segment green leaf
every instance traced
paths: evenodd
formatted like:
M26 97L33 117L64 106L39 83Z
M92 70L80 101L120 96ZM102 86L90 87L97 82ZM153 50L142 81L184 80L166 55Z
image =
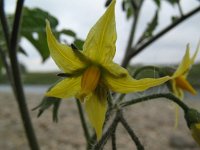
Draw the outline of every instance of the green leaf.
M71 30L67 29L64 29L62 30L58 33L63 34L73 37L76 37L76 33Z
M148 37L151 36L152 36L153 32L156 28L158 24L158 10L157 10L153 18L152 17L152 21L149 23L147 28L146 33Z
M148 38L152 37L153 36L153 32L154 32L158 24L158 10L157 10L154 15L151 21L149 22L147 27L143 34L139 40L139 43Z
M160 0L154 0L154 1L158 8L160 8L161 2Z
M40 104L31 110L34 110L39 109L38 114L37 116L40 117L44 112L44 111L48 109L52 106L53 108L53 112L52 117L53 115L53 121L56 122L58 121L58 112L61 101L61 100L60 98L50 97L44 97Z
M74 43L73 44L80 50L84 49L83 48L84 41L80 39L75 39Z
M21 31L21 35L25 37L38 51L42 57L43 61L44 61L49 57L49 53L48 46L46 40L45 25L46 27L45 19L47 19L51 22L51 26L54 31L55 29L55 28L58 24L58 20L54 17L52 16L48 13L38 8L30 9L26 7L23 10L23 17Z
M177 21L178 18L179 20L179 16L172 16L171 19L173 23Z
M122 10L126 12L126 18L129 19L132 17L135 11L132 5L132 1L131 3L132 0L123 0L122 3Z
M113 0L107 0L105 4L105 7L108 7L109 5L112 1Z
M178 3L179 3L180 0L167 0L167 2L168 2L172 5L174 5Z
M28 55L24 49L22 48L24 47L19 46L18 50L20 53L26 55L24 56L28 56Z
M127 14L126 15L127 19L130 19L133 14L133 10L132 7L128 7L127 10Z

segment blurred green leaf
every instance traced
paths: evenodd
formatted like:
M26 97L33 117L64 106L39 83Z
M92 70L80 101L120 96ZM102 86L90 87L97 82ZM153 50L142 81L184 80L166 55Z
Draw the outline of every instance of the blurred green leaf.
M83 50L83 47L84 41L80 39L75 39L74 43L73 43L79 50Z
M20 46L19 45L18 51L26 56L28 56L28 55L24 49Z
M168 2L172 5L174 5L178 3L179 3L180 0L165 0Z
M106 0L105 7L108 7L109 5L112 1L113 0Z
M172 22L174 22L180 17L178 16L172 16L171 18Z
M37 116L39 117L43 114L45 110L50 109L48 108L53 107L53 113L52 111L53 121L56 122L58 121L58 112L61 101L61 100L60 98L50 97L44 97L40 104L31 110L35 110L39 109L38 114Z
M49 52L48 47L46 40L46 36L45 27L46 26L45 19L48 19L51 23L52 30L55 30L55 28L58 24L58 20L54 17L52 16L48 13L38 8L30 9L26 7L25 7L23 11L23 17L21 29L21 35L25 37L38 51L42 57L44 62L49 56Z
M69 30L64 29L62 30L58 33L63 34L73 37L76 37L76 33L71 30L67 29Z
M21 35L25 37L38 51L42 57L44 63L44 61L50 56L49 51L46 39L46 35L45 28L46 26L45 19L47 19L49 20L51 24L51 28L58 40L59 38L60 40L60 35L63 34L74 38L75 41L76 39L77 47L79 47L81 46L81 42L77 40L76 35L77 34L73 31L68 29L63 29L60 31L56 30L56 28L58 24L58 20L47 12L38 8L30 9L26 7L25 6L23 13L22 27L21 31Z
M156 28L158 24L158 9L155 13L154 17L153 17L151 22L147 24L149 25L148 26L146 32L147 37L152 36L153 32Z
M132 7L128 7L127 10L126 15L127 19L131 19L129 18L133 15L133 11Z
M157 10L154 15L151 21L149 22L147 27L140 39L139 40L139 44L141 42L145 39L149 38L153 36L153 32L154 32L158 24L158 10Z
M157 6L158 7L160 8L161 2L160 0L153 0Z
M123 0L122 3L122 10L125 11L126 11L126 15L127 19L130 19L131 17L131 15L132 17L135 11L132 5L132 1L131 3L132 0Z

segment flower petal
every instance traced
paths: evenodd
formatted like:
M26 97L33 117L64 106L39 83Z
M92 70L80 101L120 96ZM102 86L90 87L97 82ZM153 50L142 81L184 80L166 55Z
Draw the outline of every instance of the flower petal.
M115 5L116 1L114 0L112 0L112 2L104 14L92 28L89 33L84 44L83 48L83 52L92 60L101 64L107 63L108 62L112 60L115 54L115 48L116 50L115 44L117 36L116 34L115 19Z
M98 93L92 93L89 95L88 96L85 101L85 109L86 111L91 124L94 128L96 132L97 138L99 140L101 138L102 134L103 125L105 120L105 116L107 108L106 96L106 92L104 90L102 94L101 91L98 95Z
M193 65L198 52L199 52L200 46L200 40L198 44L198 45L194 54L192 58L191 59L191 65Z
M119 65L115 63L111 62L112 63L109 63L103 66L105 68L106 72L108 72L112 75L116 77L124 77L128 75L129 74L127 70Z
M75 96L81 88L81 77L78 77L74 78L68 78L63 80L58 83L45 94L47 96L52 97L65 98L69 98Z
M71 47L67 46L68 45L61 44L57 41L53 34L51 30L49 21L47 19L46 21L46 30L48 46L49 48L51 57L52 57L59 68L66 73L70 73L75 71L76 70L83 68L85 66L83 62L82 63L74 53Z
M173 79L171 80L172 84L172 91L176 97L180 98L178 99L183 99L184 95L182 89L181 89L178 87L175 79Z
M200 147L200 123L198 123L191 126L191 131L192 135L195 140L199 145Z
M191 63L189 49L189 45L187 45L186 53L185 54L182 60L182 61L177 69L173 75L172 78L175 78L188 72L186 71L189 71L190 65Z
M197 92L196 91L193 87L187 80L184 76L180 76L176 78L175 77L176 85L176 86L182 89L183 90L185 90L189 92L194 95L196 95Z
M134 79L129 75L125 77L121 78L113 78L113 77L109 75L105 75L107 76L104 76L104 81L105 83L112 91L122 93L136 92L143 91L151 87L153 87L161 84L171 79L169 76L167 76L160 78L155 79L151 78L147 78L139 80L136 80Z

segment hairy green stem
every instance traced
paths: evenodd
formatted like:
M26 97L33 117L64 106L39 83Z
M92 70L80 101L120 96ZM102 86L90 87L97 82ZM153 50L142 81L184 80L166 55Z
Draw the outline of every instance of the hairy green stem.
M119 122L119 120L121 116L121 111L118 111L116 114L115 118L112 123L103 135L101 139L92 149L95 150L102 150L107 141L112 135L112 134L115 130Z
M83 129L87 144L89 144L90 136L87 124L85 118L81 104L79 100L77 98L76 101L78 109L81 122Z
M31 121L29 114L29 113L26 102L22 84L21 79L18 61L17 56L18 38L19 34L21 17L24 0L18 0L17 3L14 20L11 37L9 49L9 55L11 62L11 67L13 71L13 78L16 92L17 100L20 112L20 113L23 123L27 137L30 147L33 150L39 150L39 148Z
M10 47L10 38L8 24L7 22L5 13L4 8L4 0L0 0L0 20L2 25L4 37L5 37L7 48L8 50ZM6 53L2 50L4 49L0 49L0 52L1 58L3 62L4 67L5 67L8 78L9 83L10 82L13 92L16 98L16 92L14 84L13 77L12 69L9 62L8 62Z
M182 8L180 4L180 1L177 2L177 3L179 11L181 16L184 16Z
M129 125L123 116L123 114L120 119L120 121L124 127L127 131L130 136L134 142L137 148L137 150L144 150L144 148L136 134L135 134L133 130Z
M15 96L16 98L16 92L14 84L13 78L12 74L13 76L12 71L10 65L6 58L7 58L7 57L4 51L0 48L0 57L2 61L3 65L5 68L8 80L10 82L11 86L12 89Z
M130 33L127 45L125 54L124 59L125 61L126 57L128 57L129 54L133 43L134 42L135 34L137 26L139 16L141 8L142 5L144 0L141 0L141 1L138 7L135 6L133 2L132 1L132 6L134 10L135 8L134 18L132 24Z
M148 41L143 44L142 44L137 47L130 48L132 49L130 54L128 55L127 55L126 59L123 60L122 65L123 67L127 67L127 66L132 58L141 52L147 47L154 42L160 38L171 30L184 21L195 14L200 11L200 6L199 6L196 8L184 15L168 26L164 28L164 29L159 32L154 36L148 40Z
M127 106L142 102L147 101L154 100L158 98L167 98L165 99L161 99L164 100L170 100L177 104L178 105L182 108L184 112L187 112L189 109L189 107L182 101L175 96L169 93L164 94L162 93L160 94L155 94L143 97L137 99L129 100L131 101L124 102L118 105L123 108L123 107L127 107Z
M112 150L117 150L116 143L116 128L115 128L111 136L112 142Z
M8 49L9 49L10 43L10 36L9 27L7 22L6 15L4 9L4 0L0 0L0 10L1 14L0 12L0 18L3 30L4 35Z

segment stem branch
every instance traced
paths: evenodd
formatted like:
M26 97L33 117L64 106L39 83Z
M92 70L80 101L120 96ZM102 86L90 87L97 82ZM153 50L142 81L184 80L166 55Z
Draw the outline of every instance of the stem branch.
M148 46L154 42L167 33L175 27L193 15L200 11L200 6L197 7L191 11L184 15L168 26L166 27L151 38L146 42L135 48L136 47L131 48L131 53L126 57L127 58L123 60L122 65L123 67L127 67L128 64L131 59L132 58L141 52Z
M131 137L135 144L137 148L137 150L144 150L144 148L136 134L134 133L133 129L132 129L124 118L125 117L121 116L120 121L124 127L127 131L128 133Z
M93 148L93 150L102 150L107 141L112 135L112 134L115 130L119 122L119 120L121 116L121 111L118 111L116 114L115 118L110 126L107 130L103 135L101 139Z
M81 122L85 136L87 144L88 144L89 140L90 140L90 136L88 128L86 122L83 111L80 101L77 99L76 100L77 105L79 112L79 114Z
M17 3L14 20L11 37L10 40L10 44L8 40L9 47L8 45L8 50L11 63L11 67L13 72L13 79L15 87L17 100L20 113L23 123L27 137L30 147L33 150L39 150L39 148L34 131L30 118L29 113L26 102L22 84L21 79L18 61L17 56L18 39L20 27L20 23L23 5L24 4L24 0L18 0ZM4 31L5 33L9 36L8 28L7 26L6 32ZM3 8L0 15L4 14L5 15L4 10ZM2 0L1 3L3 4ZM3 17L6 18L5 16ZM9 37L8 37L7 38L9 39Z
M154 100L158 98L167 98L165 99L170 100L174 102L182 108L184 112L187 112L189 108L186 104L179 99L173 95L169 93L170 94L166 93L168 94L164 94L160 93L162 94L155 94L144 97L143 97L136 99L131 100L126 102L121 103L120 106L123 107L124 107L138 103L151 100Z

